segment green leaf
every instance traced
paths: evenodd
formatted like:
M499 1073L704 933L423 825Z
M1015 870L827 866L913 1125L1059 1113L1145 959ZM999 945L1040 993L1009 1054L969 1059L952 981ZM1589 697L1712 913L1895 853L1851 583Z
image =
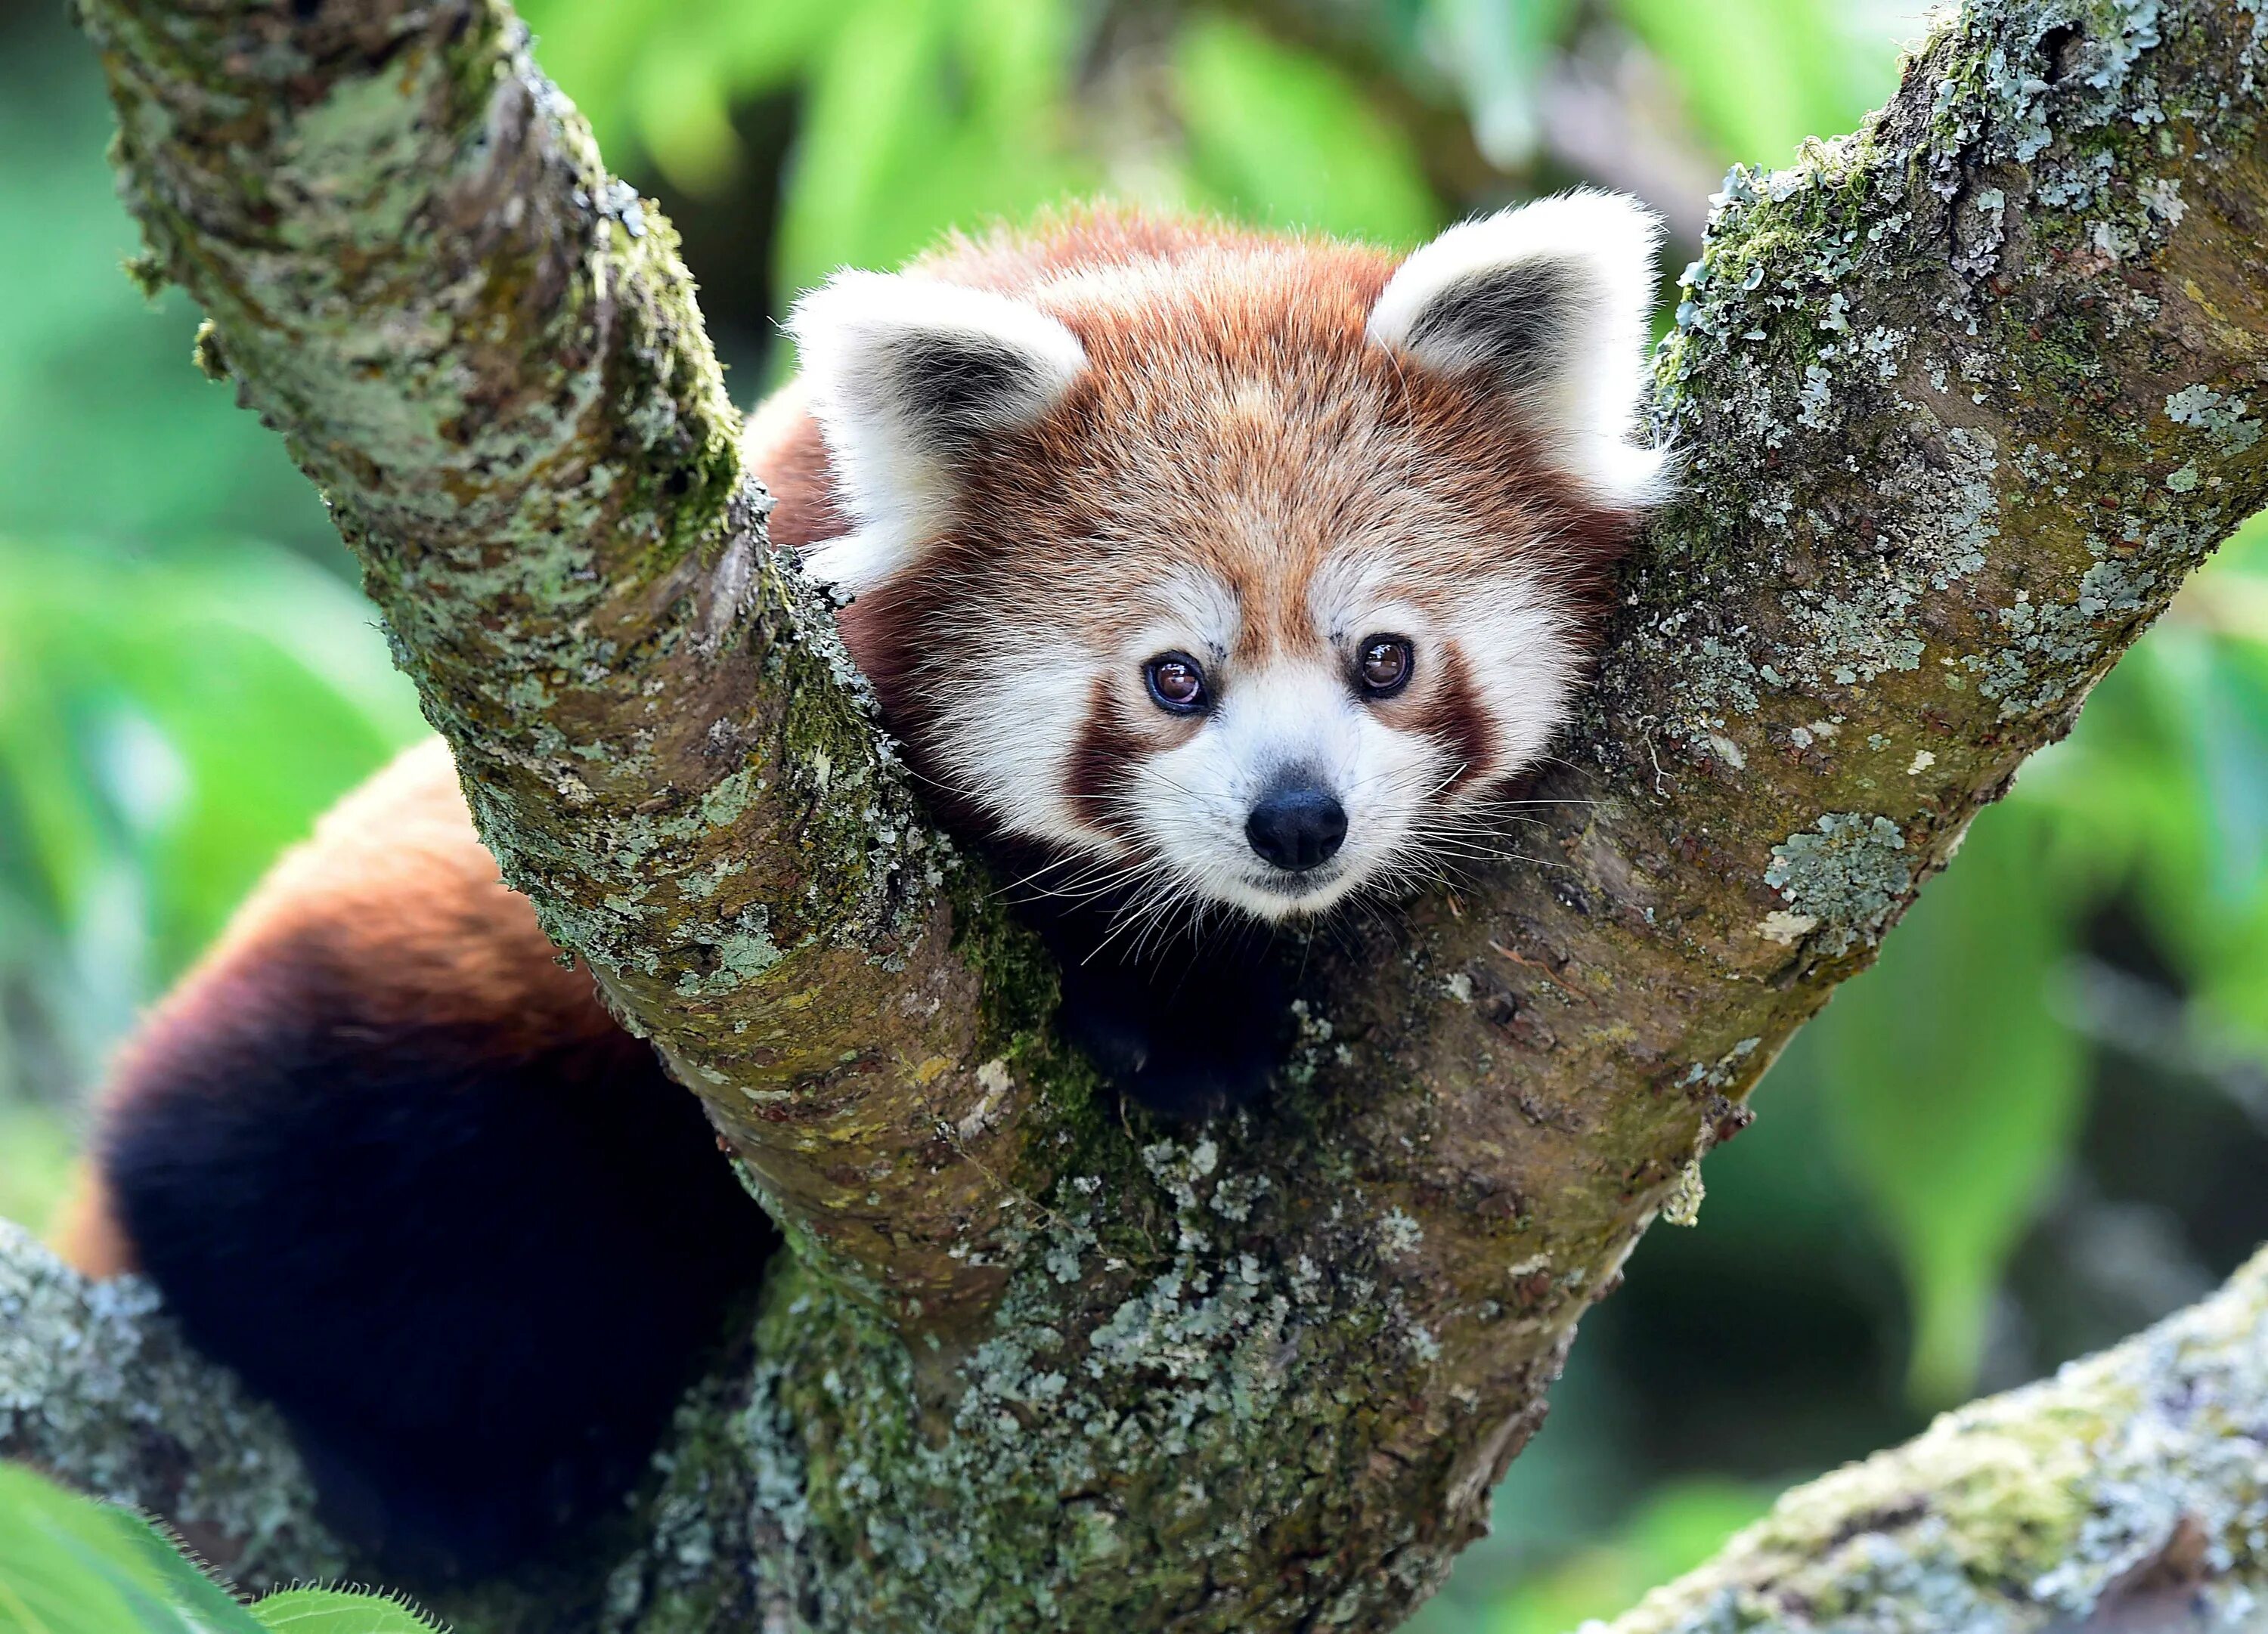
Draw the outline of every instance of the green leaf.
M339 1590L303 1588L276 1593L256 1601L251 1609L261 1630L288 1630L288 1634L436 1634L443 1626L405 1601L391 1598Z
M1175 46L1174 67L1177 98L1196 177L1230 213L1267 223L1390 243L1412 244L1430 235L1440 224L1442 210L1427 184L1418 152L1407 134L1384 119L1350 80L1327 63L1282 46L1246 25L1216 14L1199 13L1184 25Z
M2047 860L2054 829L2043 813L2004 805L1979 814L1957 859L1886 940L1879 966L1847 984L1816 1025L1830 1116L1846 1168L1861 1181L1901 1262L1915 1316L1908 1387L1920 1403L1942 1405L1970 1392L1982 1356L1987 1314L2007 1260L2073 1145L2084 1095L2084 1048L2049 1008L2049 982L2071 948L2073 902Z
M231 1594L204 1574L146 1521L124 1510L79 1497L23 1468L0 1463L0 1634L259 1634L261 1625Z
M443 1626L396 1597L339 1590L303 1588L273 1594L247 1608L151 1523L124 1509L81 1497L21 1466L0 1463L0 1634L258 1634L285 1630L291 1634L438 1634Z

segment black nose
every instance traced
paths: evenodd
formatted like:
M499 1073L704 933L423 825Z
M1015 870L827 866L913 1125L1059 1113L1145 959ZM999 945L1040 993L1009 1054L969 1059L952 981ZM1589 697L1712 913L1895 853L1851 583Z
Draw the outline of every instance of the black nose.
M1345 811L1333 793L1313 784L1292 784L1269 791L1252 809L1246 826L1248 841L1261 857L1281 869L1301 871L1316 867L1335 855L1343 843L1348 828Z

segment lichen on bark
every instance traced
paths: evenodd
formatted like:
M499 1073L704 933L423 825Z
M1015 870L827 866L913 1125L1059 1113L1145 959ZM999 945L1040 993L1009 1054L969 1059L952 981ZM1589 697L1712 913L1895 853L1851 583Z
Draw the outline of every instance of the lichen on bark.
M1710 1564L1659 1591L1599 1634L1795 1634L1854 1624L1890 1634L1988 1629L2009 1634L2085 1627L2168 1634L2255 1630L2268 1621L2268 1454L2259 1433L2268 1399L2268 1255L2260 1255L2210 1299L2103 1354L2065 1366L2052 1380L1945 1414L1920 1439L1791 1490Z
M826 1628L1386 1628L1440 1579L1529 1432L1574 1328L1660 1209L1690 1206L1693 1161L1748 1118L1742 1100L1789 1034L1867 960L1961 835L2226 529L2268 497L2268 254L2257 13L2207 0L1971 0L1918 55L1883 114L1782 172L1732 175L1658 372L1659 423L1684 452L1685 497L1652 525L1630 570L1597 685L1535 806L1529 863L1484 866L1313 948L1280 1095L1199 1133L1117 1118L1046 1026L1052 974L909 796L814 594L768 551L698 318L664 224L607 176L501 1L80 0L119 101L125 185L162 266L206 303L225 364L328 493L504 868L703 1100L797 1251L774 1280L749 1360L689 1403L604 1618L655 1634L733 1613Z
M96 1495L119 1498L161 1516L203 1557L258 1588L290 1579L336 1578L349 1560L345 1550L314 1517L312 1488L277 1416L251 1398L227 1372L195 1356L161 1311L155 1288L137 1278L92 1284L64 1265L19 1228L0 1220L0 1455L24 1461Z
M604 171L580 116L532 67L526 31L500 0L294 7L227 0L179 7L85 0L80 16L101 52L121 119L122 180L158 265L206 306L210 346L328 498L430 718L451 741L484 839L558 942L588 959L628 1023L654 1036L806 1245L905 1311L957 1307L985 1284L945 1248L998 1214L983 1173L1018 1166L1023 1121L1003 1118L964 1137L971 1160L945 1165L936 1131L983 1103L977 969L1007 930L954 916L954 855L917 811L820 598L764 546L764 497L740 469L739 429L666 221Z

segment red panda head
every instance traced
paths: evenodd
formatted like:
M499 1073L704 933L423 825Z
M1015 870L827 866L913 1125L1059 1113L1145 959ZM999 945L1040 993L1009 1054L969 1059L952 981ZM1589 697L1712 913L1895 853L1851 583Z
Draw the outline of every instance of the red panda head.
M1462 224L1404 259L1363 247L1115 217L1079 217L1036 238L954 247L900 276L846 272L799 302L792 320L827 492L782 519L814 574L850 595L843 633L920 767L985 823L1057 856L1041 884L1071 893L1121 885L1145 908L1225 903L1270 919L1322 910L1362 886L1407 877L1469 844L1485 802L1536 762L1565 718L1602 618L1609 576L1638 511L1665 486L1663 455L1634 442L1658 225L1632 201L1578 193Z

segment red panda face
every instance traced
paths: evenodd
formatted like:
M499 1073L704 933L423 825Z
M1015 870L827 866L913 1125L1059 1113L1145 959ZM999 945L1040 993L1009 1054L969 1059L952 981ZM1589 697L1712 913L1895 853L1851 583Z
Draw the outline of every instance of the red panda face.
M983 821L1057 856L1031 887L1074 894L1121 888L1145 910L1224 904L1270 920L1323 910L1363 887L1402 881L1479 848L1488 804L1546 753L1594 644L1613 558L1661 478L1661 456L1631 443L1656 230L1627 201L1583 194L1456 227L1405 261L1359 247L1167 229L1128 249L1124 223L1071 231L1063 240L968 250L903 276L843 274L799 305L792 324L843 530L810 544L809 568L851 595L843 633L920 768Z

